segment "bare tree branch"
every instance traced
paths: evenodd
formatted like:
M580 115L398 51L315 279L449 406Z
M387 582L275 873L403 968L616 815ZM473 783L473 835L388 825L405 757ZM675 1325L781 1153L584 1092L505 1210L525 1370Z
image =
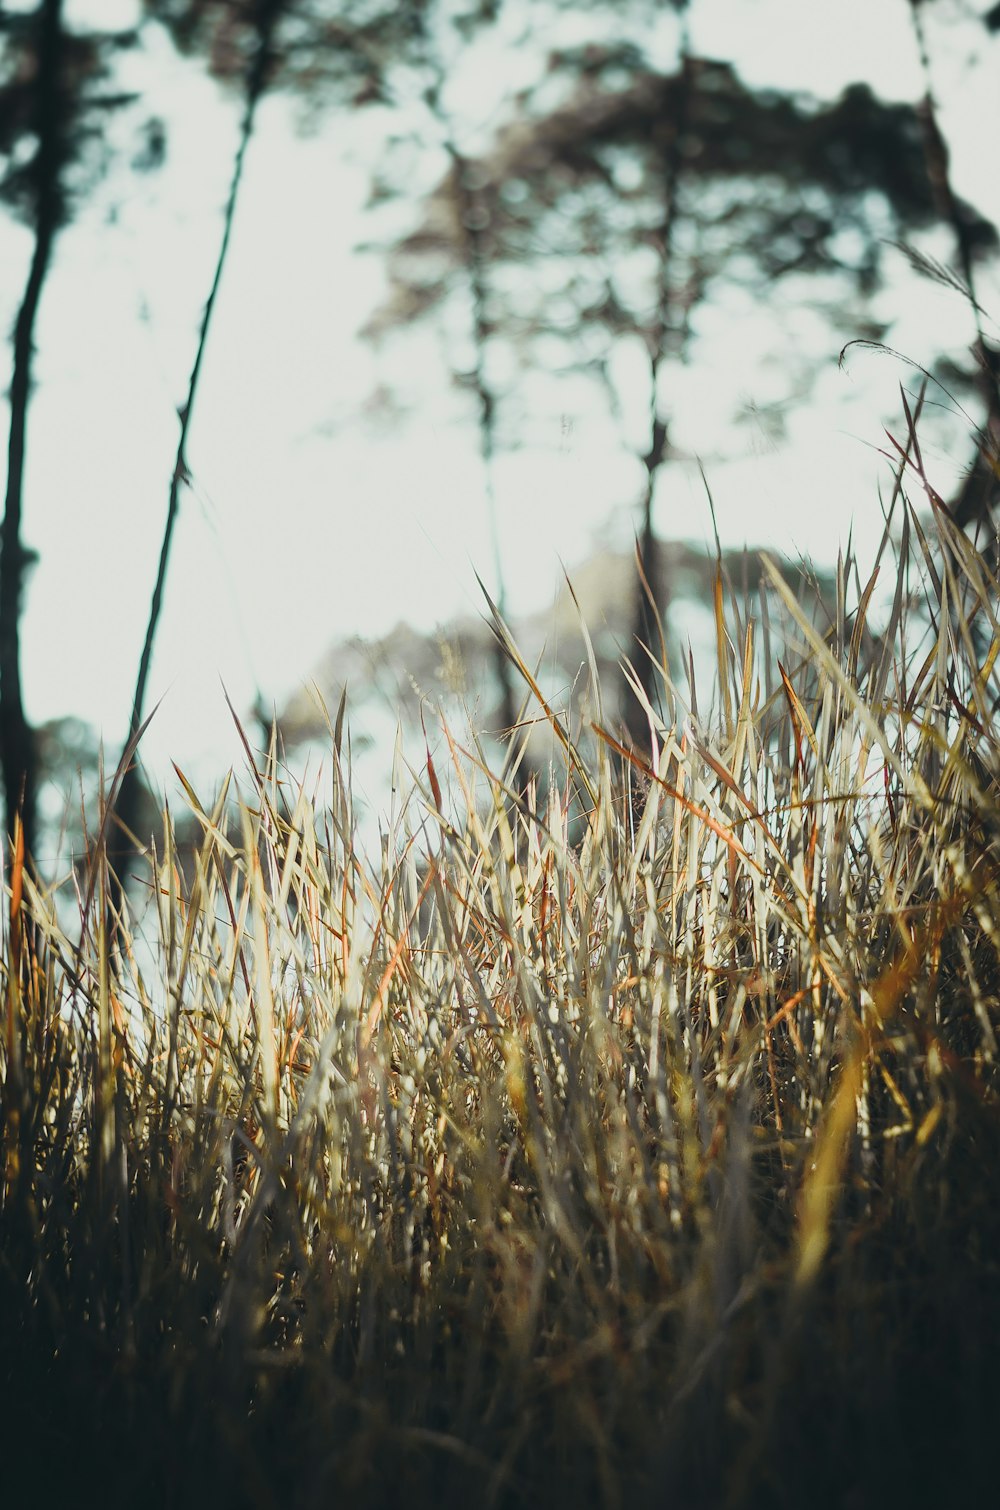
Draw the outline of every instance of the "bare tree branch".
M243 115L223 221L223 231L211 286L207 297L185 401L179 411L180 429L169 489L168 507L146 633L139 665L126 745L131 744L142 722L155 639L162 609L165 584L182 489L189 477L186 451L208 336L226 262L248 146L253 133L257 109L267 86L271 67L273 36L285 0L257 0L253 22L257 42L246 79ZM138 824L141 795L137 762L131 761L123 776L113 815L124 836L124 847L116 852L118 867L140 840L135 831Z

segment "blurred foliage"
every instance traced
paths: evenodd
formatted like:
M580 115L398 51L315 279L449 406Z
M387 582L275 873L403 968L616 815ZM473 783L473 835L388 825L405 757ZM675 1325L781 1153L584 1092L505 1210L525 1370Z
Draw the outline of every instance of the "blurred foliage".
M492 330L515 339L554 333L579 350L591 329L651 336L661 295L664 182L668 155L680 146L681 184L673 246L670 346L676 350L693 309L727 282L746 285L765 299L777 280L793 275L836 275L839 330L876 338L884 329L871 321L870 300L879 285L886 243L936 223L937 213L927 173L919 118L913 107L882 103L864 83L851 86L832 104L748 89L730 64L691 58L684 74L654 71L636 45L580 47L550 56L546 93L555 77L565 98L555 108L539 111L533 90L518 97L515 121L499 130L493 149L469 163L482 254L498 269L492 283ZM433 190L414 228L390 250L394 294L369 325L375 333L419 319L447 296L463 252L459 168L453 166ZM997 229L969 205L962 205L978 255L990 254L997 245ZM378 180L377 197L407 192L388 161ZM682 93L685 98L684 140L675 141ZM843 307L847 287L856 295L852 309ZM817 291L831 292L817 277Z
M59 191L58 224L64 224L71 218L74 201L84 196L108 163L103 137L109 115L134 101L134 96L115 87L114 76L117 55L137 45L139 38L136 29L78 31L61 26L58 75L42 102L39 97L38 78L43 5L32 12L0 11L0 201L21 219L32 223L37 215L40 188L42 137L39 127L39 109L44 109L53 162L44 169Z

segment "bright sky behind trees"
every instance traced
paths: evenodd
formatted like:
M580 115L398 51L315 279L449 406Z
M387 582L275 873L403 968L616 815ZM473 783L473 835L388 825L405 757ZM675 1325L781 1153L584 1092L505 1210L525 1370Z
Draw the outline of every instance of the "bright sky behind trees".
M193 487L185 494L150 691L163 701L144 744L151 771L168 781L168 757L204 776L240 759L219 679L242 709L258 694L279 704L309 676L331 640L383 632L402 617L423 628L481 608L473 569L489 577L492 562L473 415L451 382L435 328L415 330L378 355L357 333L386 291L383 255L356 249L373 235L364 208L383 122L340 107L318 112L303 132L301 103L279 95L265 100L254 135L189 449ZM126 726L159 545L182 399L218 239L238 124L239 98L219 90L196 60L179 60L164 36L151 32L141 53L122 62L125 80L167 124L167 161L155 174L127 172L139 115L116 121L111 138L123 151L60 240L41 310L25 501L25 539L42 557L29 583L24 628L23 686L32 723L74 713L98 726L114 753ZM694 456L705 462L725 545L776 543L829 559L852 527L863 560L880 533L877 484L888 477L880 425L898 416L897 386L914 374L888 358L858 352L838 371L837 350L852 335L802 311L789 292L784 336L790 354L814 350L821 374L803 409L787 409L787 437L779 442L752 417L781 387L773 317L737 300L704 311L700 358L672 403L690 465L673 467L655 516L659 532L709 541L711 528ZM583 379L526 383L524 444L498 460L498 499L512 610L538 608L555 588L560 555L572 568L601 538L628 547L640 482L626 443L643 416L629 412L629 351L618 358L622 428ZM690 13L694 53L733 62L747 84L836 96L849 81L867 81L883 99L916 102L924 88L906 0L843 0L833 7L794 0L695 0ZM999 222L1000 40L985 34L978 6L942 1L926 8L937 90L956 190ZM889 287L876 295L894 346L919 362L944 345L962 354L975 333L961 300L917 276L894 252ZM10 329L31 246L29 231L0 220L0 320ZM935 431L928 460L944 491L971 458L967 423L960 420ZM127 25L138 9L127 0L73 0L68 18ZM981 276L980 302L1000 320L1000 278L994 265ZM484 91L489 61L468 69L470 111ZM950 259L948 231L920 243Z

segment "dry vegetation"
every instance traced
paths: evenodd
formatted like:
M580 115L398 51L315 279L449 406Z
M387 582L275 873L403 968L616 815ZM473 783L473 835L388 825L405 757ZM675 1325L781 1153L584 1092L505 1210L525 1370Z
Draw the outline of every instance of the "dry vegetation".
M395 812L381 858L356 852L342 721L331 732L332 798L294 789L272 748L245 792L204 810L189 792L204 838L191 864L178 863L169 816L144 880L155 901L156 938L134 949L128 917L114 920L103 834L76 880L76 926L67 928L65 895L34 883L15 848L7 867L2 980L0 1302L4 1490L32 1490L33 1502L237 1506L874 1506L971 1503L988 1470L999 1398L994 1342L1000 1334L997 1051L1000 929L997 579L934 501L927 533L897 490L897 543L883 543L881 577L897 572L897 593L872 632L873 584L843 565L835 620L823 634L779 580L754 604L717 585L719 697L703 729L657 722L645 755L624 755L601 718L574 730L546 707L563 756L550 792L521 794L446 730Z

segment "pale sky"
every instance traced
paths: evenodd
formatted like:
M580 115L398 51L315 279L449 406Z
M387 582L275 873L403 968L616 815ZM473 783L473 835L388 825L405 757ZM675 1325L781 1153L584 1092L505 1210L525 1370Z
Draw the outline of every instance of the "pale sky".
M311 135L300 133L294 108L278 97L264 103L253 143L188 450L195 486L184 495L149 694L164 701L146 738L146 762L168 786L170 757L205 781L241 758L219 682L243 710L258 689L278 704L304 682L331 642L348 634L378 635L402 618L424 628L481 608L474 572L493 577L472 403L452 392L436 333L414 334L380 359L356 334L386 288L380 258L353 250L364 238L370 133L350 113L331 111ZM162 43L134 66L136 80L169 124L167 167L144 178L110 174L60 241L41 309L23 535L42 557L28 588L22 669L28 716L35 723L70 712L90 720L114 748L125 730L157 560L182 402L217 247L236 134L236 105ZM876 485L887 480L882 423L898 417L898 384L913 377L887 358L858 355L839 372L835 334L812 398L790 418L788 443L776 449L763 434L727 428L734 408L769 392L757 345L774 317L718 311L718 360L688 373L671 409L689 450L704 455L725 545L777 543L831 560L852 523L863 562L881 531ZM525 388L535 419L520 453L500 459L498 491L512 611L532 611L552 597L560 558L581 560L597 534L628 547L641 480L614 424L583 384L568 384L555 396ZM885 98L914 102L923 90L906 0L693 0L694 50L733 61L747 82L834 96L852 79L866 80ZM936 82L958 190L1000 223L996 143L1000 138L999 44L972 18L950 30L933 18L986 9L944 2L924 8L935 39ZM973 332L960 300L913 276L894 252L888 265L910 291L891 341L919 362L945 341L959 354ZM708 511L693 464L658 504L659 529L709 540ZM28 232L0 221L0 320L11 329L30 250ZM380 383L401 393L407 410L386 430L365 417L365 401ZM971 455L968 437L956 426L953 456L932 457L946 486ZM980 300L1000 318L1000 279L995 268L981 278ZM627 429L640 423L629 411L629 358L618 360ZM809 314L790 312L790 339L808 336ZM129 0L99 0L129 18ZM942 232L937 254L951 257L950 237Z

